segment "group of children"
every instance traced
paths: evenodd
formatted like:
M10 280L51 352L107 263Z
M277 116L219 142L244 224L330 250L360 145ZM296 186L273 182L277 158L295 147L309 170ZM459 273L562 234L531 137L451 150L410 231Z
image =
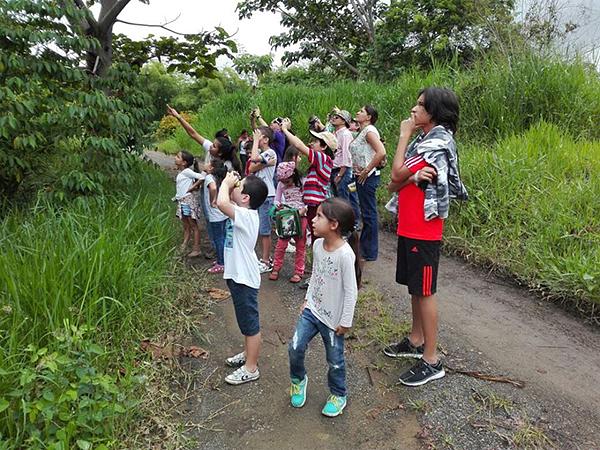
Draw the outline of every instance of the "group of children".
M273 261L270 257L272 240L272 216L282 217L277 209L285 208L294 212L298 230L294 235L296 254L292 284L304 278L306 247L312 246L312 272L300 317L288 348L291 380L290 401L294 408L305 404L308 382L304 362L306 348L316 334L321 334L325 345L330 395L322 410L323 415L335 417L346 407L346 374L344 354L344 336L351 327L361 278L361 255L368 262L376 259L377 237L376 230L375 193L386 151L373 124L377 118L377 110L367 105L356 114L361 130L357 137L352 137L350 113L335 109L324 127L317 118L309 120L310 145L306 145L292 133L289 119L277 118L267 125L256 108L251 115L253 139L239 139L237 147L220 135L211 144L199 134L171 107L169 113L178 119L188 134L210 153L203 173L192 170L193 156L183 151L176 156L176 164L181 170L177 177L177 212L184 226L184 245L193 237L194 248L190 256L199 255L198 212L195 190L203 183L200 205L209 224L208 229L217 254L211 273L222 273L230 289L238 325L244 338L244 351L226 359L226 364L237 368L224 379L229 384L241 384L259 379L258 358L261 343L258 298L262 273L270 272L269 280L279 279L290 236L280 232ZM396 281L407 286L411 297L413 321L410 335L403 340L385 347L384 352L389 357L413 357L420 361L400 376L399 381L408 386L418 386L446 376L437 352L437 306L435 294L443 225L450 199L467 199L466 190L460 180L457 155L453 135L457 128L459 113L458 99L450 89L428 88L420 92L410 117L402 122L397 150L392 165L392 180L387 189L398 194L398 243ZM240 165L231 149L244 147L245 171L233 170ZM307 157L309 168L303 180L298 169L300 157ZM351 185L358 185L359 210ZM357 231L360 218L362 222L360 242ZM260 259L254 252L260 239ZM421 133L408 144L417 129Z
M232 296L237 322L244 339L244 351L226 359L226 364L237 369L224 379L229 384L242 384L259 378L258 359L261 341L259 321L258 296L262 273L270 272L269 280L279 279L290 237L278 237L273 259L270 258L273 226L272 213L282 208L293 208L299 217L299 232L294 236L295 262L290 282L299 283L304 277L308 235L313 252L313 275L308 285L304 303L289 350L292 407L304 406L308 379L304 366L304 354L311 339L319 332L324 339L329 370L328 379L331 393L322 411L327 416L338 416L346 406L346 384L344 354L344 336L351 327L361 274L355 211L347 201L330 195L330 181L337 141L332 132L311 130L311 144L306 145L290 131L291 123L288 118L275 120L272 126L260 125L260 112L256 110L251 114L259 123L251 137L238 140L237 149L244 147L246 164L242 174L228 169L216 153L213 145L208 150L215 156L206 159L202 173L194 165L193 156L184 150L178 153L175 160L179 172L177 176L177 213L184 227L184 247L193 234L194 249L188 256L199 256L199 237L197 224L200 208L204 212L210 236L216 252L216 260L208 272L222 273ZM287 144L282 157L272 148L276 135ZM309 168L305 178L300 175L299 164L302 157L308 157ZM182 122L178 113L170 107L169 113ZM260 240L260 258L256 257L255 246ZM181 123L190 134L191 125ZM198 202L197 190L202 193Z

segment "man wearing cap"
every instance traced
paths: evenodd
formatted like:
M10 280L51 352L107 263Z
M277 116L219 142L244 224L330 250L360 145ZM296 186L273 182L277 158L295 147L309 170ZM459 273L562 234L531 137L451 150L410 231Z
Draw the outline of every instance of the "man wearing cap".
M357 224L361 216L356 192L350 192L348 186L352 180L352 159L349 147L354 137L349 129L352 118L348 111L337 109L330 117L330 123L335 127L335 136L337 140L337 148L335 155L331 177L331 187L333 195L347 200L351 205L355 213Z

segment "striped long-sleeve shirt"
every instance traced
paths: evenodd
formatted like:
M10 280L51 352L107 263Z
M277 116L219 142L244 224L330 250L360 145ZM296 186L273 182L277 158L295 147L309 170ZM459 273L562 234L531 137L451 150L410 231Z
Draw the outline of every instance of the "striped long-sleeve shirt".
M308 173L305 179L303 188L304 192L304 202L307 206L318 205L327 198L327 186L329 182L333 165L333 161L329 156L322 152L316 152L309 148L309 157L310 167Z

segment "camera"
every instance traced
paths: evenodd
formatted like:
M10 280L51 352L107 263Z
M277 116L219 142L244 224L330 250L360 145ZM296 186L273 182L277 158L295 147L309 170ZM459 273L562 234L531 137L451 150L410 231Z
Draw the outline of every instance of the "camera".
M322 125L318 116L314 115L308 119L309 130L317 131L318 132L322 131Z

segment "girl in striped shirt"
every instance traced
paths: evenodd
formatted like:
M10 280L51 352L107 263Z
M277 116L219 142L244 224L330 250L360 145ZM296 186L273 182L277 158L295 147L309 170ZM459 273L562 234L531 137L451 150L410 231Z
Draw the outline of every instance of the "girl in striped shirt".
M313 235L313 226L312 221L316 214L318 206L328 197L327 189L333 166L333 161L334 153L337 148L337 141L335 137L332 133L326 131L318 132L310 130L312 136L310 147L306 146L301 140L290 132L291 122L289 119L284 119L282 126L282 130L285 134L290 145L296 147L302 154L307 155L310 166L304 182L303 189L304 193L303 198L304 202L307 207L307 223L309 232Z

